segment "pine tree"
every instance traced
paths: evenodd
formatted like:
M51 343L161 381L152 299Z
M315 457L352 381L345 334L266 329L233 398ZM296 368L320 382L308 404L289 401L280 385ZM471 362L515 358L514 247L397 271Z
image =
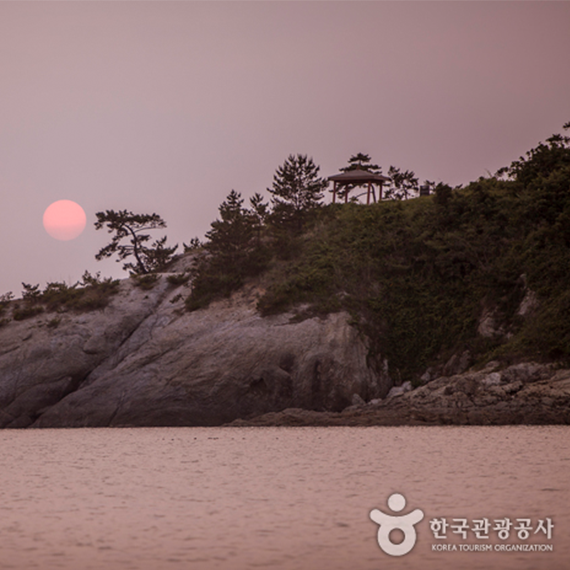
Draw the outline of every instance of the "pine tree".
M318 176L320 168L314 164L313 159L301 154L295 155L290 155L284 163L277 170L274 176L272 188L267 189L271 196L271 201L273 208L271 219L274 224L278 226L291 228L300 231L307 217L307 214L318 207L323 197L323 191L329 182Z
M370 164L371 158L368 154L358 153L352 156L348 161L349 165L340 169L343 172L351 171L357 169L357 168L363 170L376 174L381 174L381 166L374 164Z
M205 236L207 240L202 246L206 254L197 258L193 272L192 292L185 302L188 310L194 310L208 305L210 301L217 297L229 295L243 284L245 277L256 275L266 267L268 260L268 252L261 242L261 232L267 208L258 194L251 198L252 210L244 209L242 195L233 189L219 208L220 219L214 221Z
M263 198L259 193L255 193L250 199L251 210L249 212L252 221L253 227L257 237L257 245L261 245L261 235L269 216L268 204L263 202Z
M210 253L215 256L222 265L234 267L242 260L250 247L255 233L254 223L247 210L243 206L243 200L240 194L233 189L219 208L220 218L211 223L211 230L205 234L207 241L204 247Z
M157 214L134 214L126 210L116 212L112 210L96 213L97 221L94 228L101 229L105 224L108 229L108 233L114 233L111 243L101 249L94 257L98 260L109 257L116 253L118 257L117 262L132 256L135 258L135 263L124 263L123 269L128 270L137 275L150 273L163 270L172 259L177 246L169 248L165 247L166 236L152 243L150 247L145 244L151 240L151 236L142 232L166 227L164 220ZM128 237L132 239L126 244L120 242Z
M385 199L399 199L397 200L407 199L419 193L419 182L413 171L402 171L394 166L390 166L388 174L391 180L390 186L385 190Z
M352 156L348 161L348 166L339 169L342 172L347 172L359 169L375 174L382 174L382 170L380 166L375 164L371 164L371 159L370 155L362 153L358 153ZM346 184L339 190L338 195L341 200L345 197L346 193L351 191L359 185L356 184Z
M540 142L537 146L526 153L526 157L520 157L519 160L512 162L510 167L504 167L499 170L496 175L501 176L507 174L509 179L514 180L526 185L542 177L546 177L550 175L552 171L564 166L570 165L570 136L559 134L554 134L546 139L546 143ZM562 126L564 130L570 129L570 121Z

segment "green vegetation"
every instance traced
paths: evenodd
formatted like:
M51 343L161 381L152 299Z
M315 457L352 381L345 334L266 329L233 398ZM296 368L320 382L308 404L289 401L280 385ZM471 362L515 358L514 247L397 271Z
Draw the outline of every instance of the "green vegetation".
M0 295L0 315L3 315L2 314L9 305L11 300L13 299L13 295L12 292L10 292Z
M159 276L154 273L150 273L142 275L135 274L131 275L135 285L139 288L143 290L152 290L159 280Z
M185 300L187 311L206 307L212 300L229 295L256 277L266 289L257 306L263 315L292 310L297 320L346 309L352 316L352 322L370 339L370 357L388 358L390 374L396 379L416 381L427 366L444 362L452 355L468 349L474 360L531 358L570 363L570 137L554 135L496 174L456 189L440 182L431 196L407 200L418 191L418 180L413 172L390 167L391 182L385 197L393 198L367 206L357 203L321 205L325 181L318 177L318 167L305 155L290 156L275 174L269 204L258 194L253 196L247 209L240 194L232 190L219 208L219 218L213 222L203 244L196 238L183 248L195 257L192 272L168 275L167 282L175 287L186 284L191 277L191 292ZM157 271L164 270L173 259L175 248L165 248L166 236L147 248L150 236L141 232L166 226L161 217L109 211L97 213L97 229L107 225L113 241L95 256L99 259L117 253L120 261L132 255L136 262L125 264L140 288L151 289L158 280ZM86 273L81 284L49 283L45 289L25 284L22 301L12 301L11 293L0 297L0 318L11 306L13 319L22 320L43 311L87 310L105 307L119 283ZM380 171L367 154L353 155L347 167ZM495 323L484 337L478 332L484 313ZM50 320L48 327L58 327L59 319ZM130 236L129 245L119 243ZM179 293L171 302L182 299Z
M26 305L20 308L19 305L16 305L12 315L14 320L18 321L27 319L37 315L44 311L44 307L40 306L36 306Z
M205 245L202 261L197 266L193 291L186 303L190 310L206 305L214 297L227 295L264 269L267 289L258 306L264 315L305 306L299 318L343 309L349 311L358 327L372 340L371 353L388 358L392 376L414 380L428 365L447 359L451 354L468 349L478 362L492 357L510 359L523 356L549 360L570 360L570 139L557 134L496 175L455 189L440 183L432 196L409 200L393 200L367 206L356 204L320 206L315 202L310 215L304 214L301 225L285 231L271 210L254 232L251 212L242 208L239 195L235 195L221 206L222 221L216 221ZM504 332L488 339L476 333L483 311L491 311ZM403 197L418 185L413 172L392 170L402 178L396 182ZM524 318L517 312L529 289L537 296L538 304Z
M97 260L109 257L116 253L118 257L117 262L121 261L131 256L135 258L135 263L128 262L123 265L123 269L128 270L135 275L143 275L156 272L164 271L173 258L177 245L170 248L166 247L166 236L157 240L149 247L145 244L150 241L151 236L142 232L166 227L164 220L157 214L134 214L126 210L116 212L112 210L96 213L95 229L100 229L105 225L110 233L114 233L111 243L101 249L95 256ZM127 244L121 243L125 238L131 238Z
M177 286L186 285L190 279L190 275L184 272L183 273L171 274L167 276L167 281L170 285Z
M32 285L23 283L22 300L13 302L12 318L17 321L26 319L37 315L45 311L52 312L62 312L69 311L82 312L104 308L109 302L112 295L118 292L119 281L108 278L102 280L98 272L94 277L87 270L82 277L82 281L71 286L58 282L48 283L44 290L40 290L39 285ZM59 323L59 319L52 319L47 326L56 327Z
M271 196L272 209L271 218L273 228L295 233L299 233L315 209L319 207L323 196L323 191L327 185L327 181L318 177L319 167L314 164L313 160L305 155L298 154L289 156L282 166L278 167L274 177L272 188L267 189Z
M303 231L314 222L321 207L322 192L327 182L317 176L319 169L307 155L291 155L276 171L272 188L267 190L271 195L271 208L258 193L250 199L250 209L244 208L242 195L232 190L219 209L221 219L214 221L203 245L194 239L185 249L199 253L192 276L192 291L186 302L187 310L195 310L208 305L214 299L229 295L243 285L246 279L258 275L266 269L272 257L288 259L294 255Z
M261 238L261 223L259 202L256 197L252 198L252 210L245 209L240 194L232 190L219 209L221 219L214 221L211 225L212 229L206 234L207 241L202 247L202 251L196 260L193 275L192 291L186 302L186 306L190 311L206 306L215 298L226 296L243 285L245 278L256 275L266 268L269 258L269 251Z

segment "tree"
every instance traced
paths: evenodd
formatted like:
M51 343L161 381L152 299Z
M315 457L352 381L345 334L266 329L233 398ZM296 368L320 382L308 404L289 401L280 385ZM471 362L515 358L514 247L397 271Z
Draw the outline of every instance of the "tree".
M297 231L301 230L309 212L318 208L323 197L323 191L328 184L327 180L318 177L319 167L314 164L313 159L301 154L290 155L284 163L277 170L274 176L272 188L267 189L271 196L271 201L273 208L271 219L274 224L278 226L291 228Z
M453 190L449 185L439 182L435 188L434 197L434 201L437 205L443 209L447 209L448 206L453 196Z
M388 172L388 175L391 179L391 183L385 192L385 197L388 199L399 199L397 200L407 199L419 192L419 184L418 179L413 171L403 171L391 165Z
M244 199L233 189L219 208L220 218L211 223L211 228L205 235L207 241L202 245L206 254L197 258L193 271L192 291L185 304L190 311L207 305L213 299L220 296L227 296L242 285L246 277L256 275L266 267L268 259L268 252L261 242L260 235L267 205L262 203L262 198L257 194L250 200L254 210L249 210L243 207Z
M381 167L378 165L370 164L371 158L368 154L358 153L352 156L348 161L349 165L340 169L343 172L354 170L358 168L375 174L381 174Z
M233 189L219 208L220 218L211 223L211 229L204 235L208 240L204 246L207 251L216 257L220 264L234 268L241 261L249 248L253 239L255 232L253 219L247 210L243 206L243 200L240 194Z
M362 153L357 153L356 155L352 155L348 162L348 166L339 169L342 172L349 172L358 169L366 171L375 174L382 174L382 170L380 166L375 164L371 164L371 159L370 155ZM341 199L345 197L346 193L351 191L359 185L357 184L344 184L338 192L338 195ZM354 197L350 200L358 202L358 197Z
M570 166L570 137L560 134L554 134L546 140L547 144L540 142L537 147L532 149L526 153L526 157L520 157L519 160L512 162L510 167L504 167L498 170L496 175L500 177L506 174L510 180L511 179L526 185L542 177L547 177L554 171L562 167L566 167ZM565 131L570 128L570 121L563 126Z
M169 248L165 246L166 242L166 236L152 243L150 247L144 244L150 241L151 236L142 232L166 227L164 220L157 214L134 214L126 210L117 211L111 210L96 213L97 221L94 228L100 229L105 225L108 229L108 233L114 233L111 243L101 249L94 257L98 260L109 257L116 253L118 257L117 262L134 255L135 263L125 263L122 269L129 270L134 274L146 274L163 270L172 259L174 253L178 246ZM128 244L119 243L130 236L130 240Z
M252 224L257 236L257 244L261 245L261 235L264 228L269 217L269 211L268 204L263 202L263 198L259 193L255 193L250 199L251 210L249 212L252 222Z

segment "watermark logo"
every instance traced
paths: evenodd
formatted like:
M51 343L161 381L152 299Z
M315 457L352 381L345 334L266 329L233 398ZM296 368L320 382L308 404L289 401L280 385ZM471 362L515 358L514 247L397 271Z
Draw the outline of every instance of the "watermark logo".
M429 528L435 540L431 545L431 551L440 552L553 552L554 548L551 542L553 538L554 524L552 517L533 519L529 517L508 517L496 518L484 517L469 519L465 517L450 518L444 517L434 517L429 519ZM402 556L409 553L415 546L417 539L416 525L424 519L425 512L418 508L406 514L391 514L402 512L406 506L406 499L401 493L395 493L389 496L387 503L391 513L386 513L378 509L371 510L369 514L371 520L378 525L377 542L382 551L391 556ZM395 531L403 536L402 541L390 534Z
M393 515L385 513L377 509L373 509L370 513L370 518L379 526L377 540L380 547L384 552L392 556L401 556L410 552L416 543L417 535L414 525L421 521L424 517L424 513L421 509L417 509L405 515ZM398 493L394 493L388 499L387 503L390 510L396 513L400 512L406 507L406 500L404 496ZM403 533L404 537L401 543L394 543L390 538L390 533L394 530L399 530Z
M430 519L429 523L433 536L439 542L431 544L431 550L439 552L493 552L553 552L553 545L548 543L527 543L535 535L542 539L542 534L548 541L552 540L554 524L552 518L538 519L536 526L532 518L517 518L513 520L509 517L494 519L483 517L479 519L456 518L448 519L444 517ZM446 542L450 537L449 532L462 542ZM485 543L463 543L471 538L480 541L488 541ZM505 542L515 537L515 533L519 543Z

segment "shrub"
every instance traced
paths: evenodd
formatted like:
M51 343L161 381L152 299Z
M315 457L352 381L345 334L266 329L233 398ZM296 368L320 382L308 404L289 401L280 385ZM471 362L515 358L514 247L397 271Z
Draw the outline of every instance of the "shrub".
M14 309L12 316L14 320L19 321L27 319L37 315L43 312L44 308L42 306L26 305L20 309L19 307Z
M13 299L13 295L12 292L7 292L7 293L0 295L0 316L10 304L11 300Z
M38 302L41 297L41 292L39 289L39 283L33 286L22 282L23 289L22 294L22 299L29 303L33 303Z
M190 275L184 272L182 273L176 274L172 274L167 276L167 282L172 285L177 286L179 286L187 284L190 278Z
M38 314L46 310L51 312L70 310L80 312L101 309L107 306L112 295L117 294L119 287L119 281L109 278L101 279L98 272L94 277L87 270L82 277L82 281L70 286L63 282L49 282L42 292L37 285L33 286L23 283L22 299L25 306L16 308L13 315L15 320L21 320Z
M57 328L61 322L61 319L59 318L54 318L52 319L46 323L46 326L49 328Z
M151 290L157 283L160 277L156 274L150 273L151 274L137 275L133 275L131 276L136 286L144 290Z

